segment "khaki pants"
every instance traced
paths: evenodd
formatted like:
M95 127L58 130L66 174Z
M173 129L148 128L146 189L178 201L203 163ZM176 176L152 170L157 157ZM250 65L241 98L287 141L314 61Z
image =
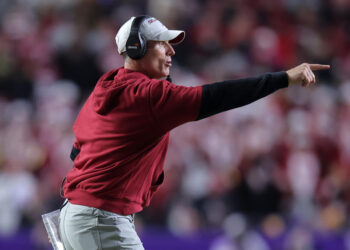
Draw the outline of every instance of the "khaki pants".
M62 209L60 215L60 235L66 250L119 250L123 249L144 250L143 246L135 230L133 215L125 216L91 207L72 204L68 202Z

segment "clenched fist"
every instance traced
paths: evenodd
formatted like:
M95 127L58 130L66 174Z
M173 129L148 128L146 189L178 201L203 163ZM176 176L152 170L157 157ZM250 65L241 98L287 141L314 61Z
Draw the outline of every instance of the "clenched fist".
M288 76L289 86L301 83L302 86L309 86L307 85L312 84L316 83L316 79L314 74L313 71L318 70L325 70L330 69L330 65L312 64L304 63L300 65L287 71L286 72Z

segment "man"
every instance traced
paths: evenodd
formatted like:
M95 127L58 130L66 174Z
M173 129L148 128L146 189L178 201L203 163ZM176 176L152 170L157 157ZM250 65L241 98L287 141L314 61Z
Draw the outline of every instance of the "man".
M164 178L163 167L169 141L169 130L187 122L194 121L237 107L248 104L277 90L301 82L303 87L316 82L313 70L329 69L329 65L303 64L284 72L265 74L259 77L227 81L196 87L187 87L175 85L161 78L168 77L172 63L171 58L175 53L172 44L181 42L184 38L184 31L169 30L154 17L140 16L128 20L119 30L116 36L117 51L124 56L125 62L123 67L108 72L101 77L81 110L73 127L76 137L71 156L74 161L74 167L67 175L63 190L68 202L62 209L60 219L60 233L66 249L144 249L134 227L133 215L149 205L152 196L162 183Z

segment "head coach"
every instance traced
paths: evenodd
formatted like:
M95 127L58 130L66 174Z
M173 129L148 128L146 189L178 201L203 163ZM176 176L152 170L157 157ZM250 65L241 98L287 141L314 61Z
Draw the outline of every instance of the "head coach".
M163 167L169 141L169 132L174 128L187 122L197 121L216 114L251 103L280 89L297 84L307 86L316 82L313 70L329 69L328 65L311 64L305 63L286 71L266 74L256 77L218 82L196 87L188 87L176 85L170 82L169 74L175 52L172 45L181 42L185 36L184 31L168 30L157 18L146 16L131 17L119 30L116 36L118 51L124 58L124 66L107 72L101 77L79 113L73 127L76 138L72 150L71 157L74 162L74 167L67 175L63 187L63 194L67 201L60 214L60 233L66 250L111 249L144 249L134 227L134 214L148 206L154 193L164 181Z

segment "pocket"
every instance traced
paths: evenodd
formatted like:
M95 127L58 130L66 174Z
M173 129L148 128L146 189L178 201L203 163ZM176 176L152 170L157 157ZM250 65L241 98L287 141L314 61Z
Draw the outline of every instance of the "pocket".
M118 218L116 216L108 215L107 215L103 213L99 213L97 217L98 218L98 222L100 225L111 226L116 226L118 223Z
M151 189L154 188L158 188L164 181L164 171L162 171L162 172L158 178L157 179L155 183L155 184L152 185Z
M155 183L155 184L152 185L150 189L150 194L148 195L152 196L154 192L156 192L160 186L164 181L164 171L162 171L162 172Z
M120 215L111 216L107 215L100 214L98 217L98 223L96 229L98 230L103 250L104 249L111 249L117 245L122 249L139 249L139 246L143 246L136 232L131 215L126 216Z

